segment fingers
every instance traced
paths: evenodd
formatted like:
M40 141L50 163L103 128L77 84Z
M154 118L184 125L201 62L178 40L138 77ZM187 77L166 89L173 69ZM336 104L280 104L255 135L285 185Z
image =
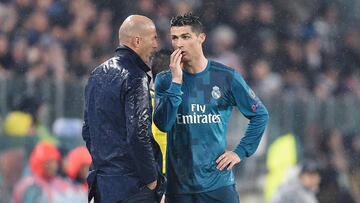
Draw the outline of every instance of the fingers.
M171 55L170 59L170 63L172 67L170 68L175 68L179 65L180 65L182 54L181 55L181 50L179 49L175 50Z
M225 153L220 156L219 157L216 161L217 165L225 156Z
M228 168L226 169L231 170L234 166L235 165L240 162L240 159L237 154L231 151L227 151L219 157L216 161L217 165L217 169L222 170L225 168Z
M170 56L170 64L173 64L174 62L174 58L176 54L177 52L178 54L178 50L175 50Z
M177 50L174 50L170 57L173 58L177 53L181 52L180 49L175 49Z
M182 56L181 51L182 50L178 49L171 54L170 61L170 67L172 74L172 81L179 83L182 83Z
M231 162L231 158L230 160L229 158L225 156L218 164L217 167L217 169L222 170L228 166Z
M228 170L230 170L235 166L236 162L231 162L227 169Z

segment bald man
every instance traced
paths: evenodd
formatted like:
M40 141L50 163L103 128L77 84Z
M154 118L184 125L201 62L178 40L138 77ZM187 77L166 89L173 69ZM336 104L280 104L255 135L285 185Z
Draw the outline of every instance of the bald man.
M133 15L125 19L119 30L119 45L114 56L94 69L90 76L85 89L85 100L84 123L82 135L93 161L88 177L88 181L90 189L89 202L93 197L96 203L151 203L158 202L162 195L162 186L164 179L161 173L162 156L158 145L154 140L151 130L152 109L149 88L150 76L146 74L150 70L148 66L151 57L157 48L157 35L154 23L147 16Z

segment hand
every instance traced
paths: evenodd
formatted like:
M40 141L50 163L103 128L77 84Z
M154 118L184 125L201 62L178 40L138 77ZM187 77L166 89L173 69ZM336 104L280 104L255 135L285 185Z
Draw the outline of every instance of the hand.
M182 83L182 79L183 71L182 73L183 64L181 61L182 58L181 49L177 49L171 54L170 59L170 65L169 65L172 75L172 81L180 84Z
M161 199L160 203L165 203L165 195L163 195Z
M157 184L157 180L156 180L152 182L148 184L147 185L147 186L150 190L154 190L156 188Z
M239 157L235 152L231 151L227 151L219 157L216 161L217 165L217 169L222 170L227 167L227 170L231 170L235 164L240 163L241 159Z

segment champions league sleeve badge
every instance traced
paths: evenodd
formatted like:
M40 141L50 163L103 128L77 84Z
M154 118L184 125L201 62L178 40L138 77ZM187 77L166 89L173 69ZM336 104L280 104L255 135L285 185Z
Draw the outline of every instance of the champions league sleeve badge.
M252 99L256 99L256 95L252 89L250 88L249 88L248 93L249 95Z
M220 88L218 86L214 86L212 89L212 90L211 94L214 99L219 99L221 96Z

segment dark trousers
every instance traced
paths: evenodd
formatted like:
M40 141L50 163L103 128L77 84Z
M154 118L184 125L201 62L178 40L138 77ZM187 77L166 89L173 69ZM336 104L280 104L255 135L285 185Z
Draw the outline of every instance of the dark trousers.
M145 186L136 194L131 196L120 202L118 203L155 203L156 201L155 191L154 190L150 190L147 186Z
M225 186L212 191L200 193L191 194L171 195L166 195L166 203L239 203L239 197L236 190L235 185L231 185L229 186Z

